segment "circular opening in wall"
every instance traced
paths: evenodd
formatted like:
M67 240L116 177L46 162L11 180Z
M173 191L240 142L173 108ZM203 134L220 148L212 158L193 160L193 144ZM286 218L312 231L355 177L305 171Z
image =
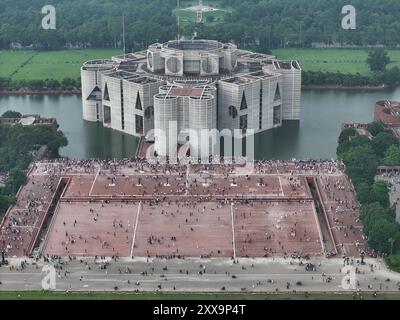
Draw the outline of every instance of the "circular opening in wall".
M208 59L203 60L202 63L202 68L205 73L211 73L212 71L212 62L211 60L207 58Z
M167 68L170 73L177 73L181 71L181 62L178 58L174 57L172 57L167 60Z

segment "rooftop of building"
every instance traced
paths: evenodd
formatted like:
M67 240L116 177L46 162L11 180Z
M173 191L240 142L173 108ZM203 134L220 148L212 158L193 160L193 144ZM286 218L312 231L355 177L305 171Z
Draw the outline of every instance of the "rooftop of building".
M92 60L87 62L83 65L82 70L105 70L109 76L116 77L129 80L134 79L140 75L169 82L190 80L195 81L204 80L210 83L223 79L228 82L239 83L243 83L254 80L252 76L265 78L286 70L293 71L297 70L302 71L299 63L295 60L277 60L275 56L268 54L253 52L237 48L237 46L231 43L224 43L214 40L172 40L165 43L155 43L149 46L148 50L144 50L115 56L110 60ZM158 69L153 71L148 69L148 55L157 51L166 52L173 58L188 55L184 60L183 66L184 70L184 74L166 74L165 69ZM198 71L194 72L185 64L193 61L190 59L198 59L201 65L203 62L203 58L208 55L217 57L220 53L226 51L227 55L232 55L232 61L227 60L232 66L231 68L219 67L218 72L205 73L201 75ZM177 63L181 63L178 58Z

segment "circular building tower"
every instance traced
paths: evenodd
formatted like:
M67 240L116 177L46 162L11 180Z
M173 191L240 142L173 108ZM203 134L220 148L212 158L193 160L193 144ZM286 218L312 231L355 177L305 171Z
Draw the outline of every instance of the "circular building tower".
M83 65L81 69L82 107L83 115L83 119L89 121L102 121L102 112L101 103L102 99L101 84L101 79L100 74L112 71L116 68L116 63L111 60L92 60L87 62Z

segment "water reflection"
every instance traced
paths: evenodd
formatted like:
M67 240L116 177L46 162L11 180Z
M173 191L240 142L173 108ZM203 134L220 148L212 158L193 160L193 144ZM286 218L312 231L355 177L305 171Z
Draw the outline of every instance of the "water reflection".
M302 118L300 122L293 121L285 122L283 127L259 134L255 136L255 159L288 159L293 158L302 159L306 158L323 159L336 158L337 138L340 132L341 122L370 122L373 118L373 108L376 101L384 99L400 100L400 89L392 91L380 92L347 92L325 91L305 91L302 95ZM46 117L56 117L70 144L61 150L61 155L73 158L117 158L133 156L135 152L138 139L110 129L103 128L100 124L83 121L82 116L80 95L38 95L36 96L0 96L0 114L8 110L14 110L26 114L39 114Z
M274 130L267 131L256 135L254 143L256 147L255 154L255 159L286 159L292 157L293 154L298 154L300 122L298 121L287 121L283 123L283 126Z

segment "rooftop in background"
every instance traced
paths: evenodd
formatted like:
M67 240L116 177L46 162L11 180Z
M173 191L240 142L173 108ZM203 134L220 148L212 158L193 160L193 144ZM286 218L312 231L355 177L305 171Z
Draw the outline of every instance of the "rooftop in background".
M395 136L400 139L400 102L385 100L379 101L375 104L374 113L374 121L383 123L388 129L391 129Z
M39 115L24 115L20 118L10 118L0 117L0 124L20 124L25 126L34 125L42 125L52 127L50 128L54 131L52 132L57 132L58 128L59 127L56 119L54 118L46 118L42 117Z

